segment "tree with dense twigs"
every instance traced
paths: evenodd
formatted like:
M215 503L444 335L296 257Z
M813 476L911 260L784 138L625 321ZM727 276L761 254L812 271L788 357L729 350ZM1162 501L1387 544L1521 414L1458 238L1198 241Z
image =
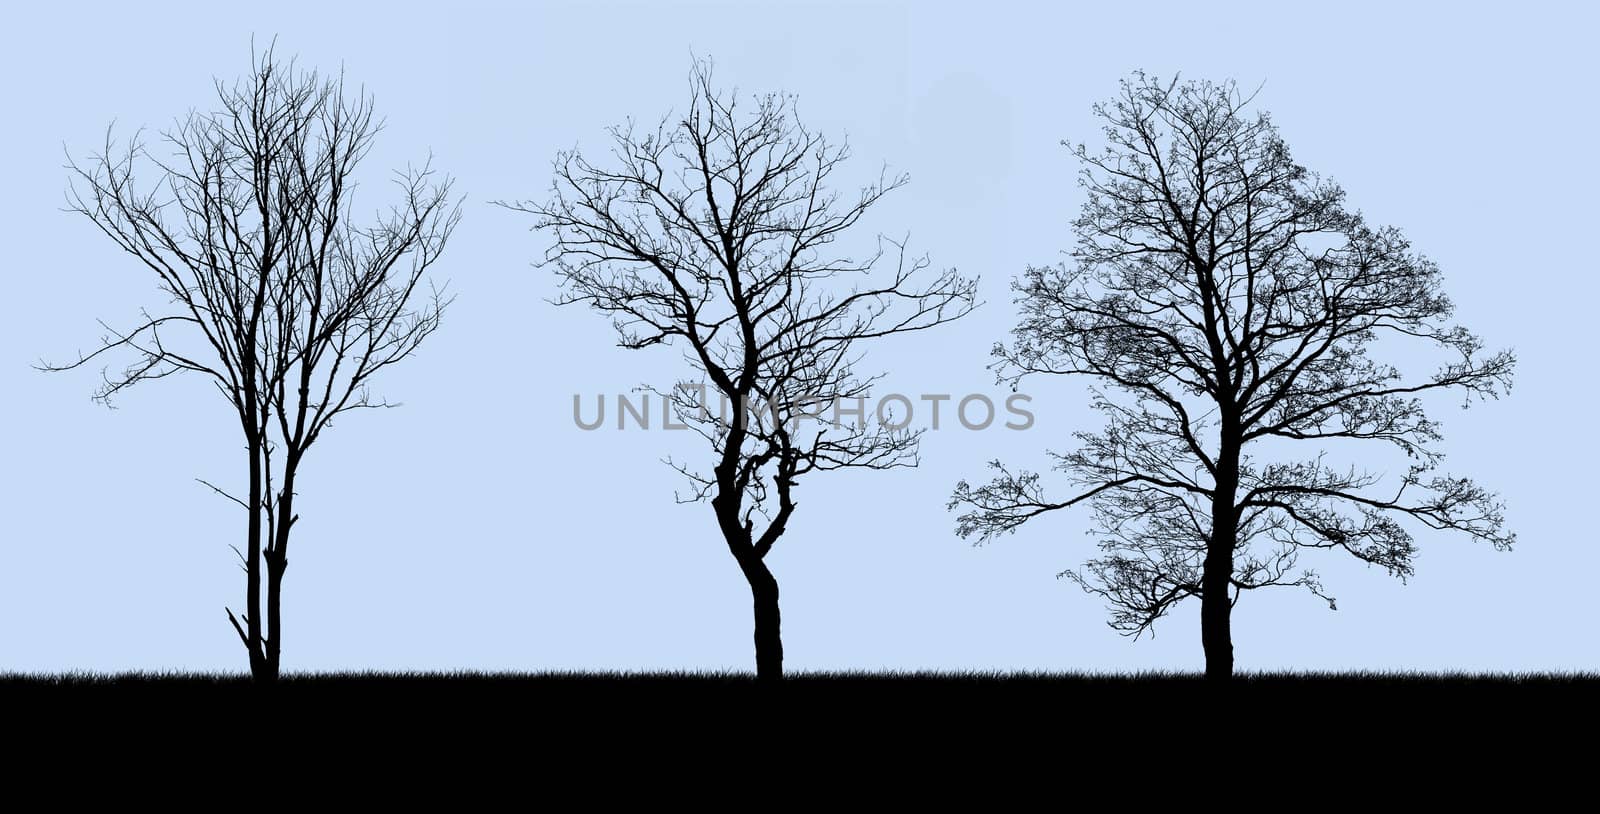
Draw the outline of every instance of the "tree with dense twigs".
M1107 418L1102 431L1078 433L1079 448L1052 456L1074 491L1050 498L1043 475L992 464L997 474L985 484L959 483L952 497L960 536L988 540L1052 511L1087 503L1104 554L1067 576L1109 603L1112 627L1134 635L1147 630L1181 600L1198 596L1207 676L1225 680L1233 671L1231 612L1242 592L1270 586L1300 586L1332 603L1315 573L1299 567L1305 549L1337 549L1403 578L1413 573L1416 528L1457 531L1504 549L1512 544L1497 497L1467 478L1440 474L1440 426L1424 412L1423 396L1437 390L1493 399L1510 387L1514 358L1509 350L1485 354L1480 339L1450 321L1453 306L1441 289L1441 272L1394 228L1375 226L1345 207L1342 189L1296 163L1272 121L1231 83L1160 81L1141 74L1124 83L1120 97L1095 109L1104 122L1105 149L1074 148L1088 198L1074 224L1077 238L1070 266L1030 268L1014 286L1022 314L1011 344L995 347L1002 380L1050 374L1090 377L1096 384L1093 406ZM1426 343L1446 356L1429 377L1407 376L1377 355L1400 339ZM1359 465L1335 463L1340 452L1371 456L1371 444L1388 445L1409 459L1402 474L1390 480Z

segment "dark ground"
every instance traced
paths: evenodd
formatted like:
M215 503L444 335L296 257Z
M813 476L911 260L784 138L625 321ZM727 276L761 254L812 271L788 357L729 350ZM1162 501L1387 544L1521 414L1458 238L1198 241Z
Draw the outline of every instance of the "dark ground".
M89 792L142 801L155 777L212 804L204 783L259 776L265 794L283 773L313 777L318 789L293 799L368 808L370 790L412 806L435 800L491 806L564 800L575 806L637 798L652 806L707 807L709 798L758 786L788 806L833 808L843 801L897 810L931 805L999 810L1090 806L1109 790L1142 810L1189 796L1211 766L1230 765L1229 793L1301 808L1342 796L1364 806L1414 799L1436 805L1443 790L1481 802L1490 787L1528 790L1589 777L1596 762L1600 674L1247 674L1221 689L1192 674L1127 675L800 673L769 687L744 674L350 674L287 675L274 687L253 687L243 674L0 675L0 716L9 745L24 745L0 770L21 785L52 770L69 776L51 787L54 800ZM128 775L125 787L83 768Z

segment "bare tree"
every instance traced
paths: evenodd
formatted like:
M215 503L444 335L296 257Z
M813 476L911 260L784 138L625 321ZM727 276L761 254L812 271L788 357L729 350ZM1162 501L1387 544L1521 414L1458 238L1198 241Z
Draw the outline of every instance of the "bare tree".
M1230 83L1162 82L1139 74L1111 104L1096 106L1108 144L1101 153L1075 147L1087 200L1077 221L1073 267L1031 268L1015 285L1022 314L1012 345L995 347L1003 381L1039 374L1087 375L1097 382L1094 405L1108 419L1103 431L1077 433L1081 447L1052 457L1077 489L1065 499L1048 498L1039 474L995 466L998 475L986 485L958 484L950 507L962 509L956 532L983 541L1051 511L1088 501L1104 554L1068 576L1110 603L1112 627L1137 636L1185 598L1199 596L1207 677L1226 679L1233 670L1230 612L1242 591L1278 585L1301 586L1330 602L1314 572L1298 570L1297 556L1303 549L1338 549L1403 578L1412 573L1415 548L1408 526L1460 531L1504 549L1512 544L1498 499L1466 478L1438 475L1440 427L1425 414L1421 396L1438 389L1494 398L1509 388L1514 359L1509 350L1484 356L1479 339L1450 322L1452 303L1440 290L1441 272L1392 228L1371 226L1345 207L1342 189L1295 164L1275 125ZM1447 357L1431 377L1411 378L1371 355L1383 337L1429 342ZM1395 482L1328 457L1342 451L1372 458L1371 444L1389 445L1410 459Z
M424 279L460 218L447 179L438 179L427 165L396 174L400 201L369 225L356 225L353 209L356 171L381 128L367 94L346 95L342 78L327 78L275 59L270 50L252 58L252 74L232 85L216 82L217 110L189 114L151 146L137 134L119 146L108 129L104 151L85 162L70 161L69 205L152 273L169 302L125 329L108 326L98 348L69 364L41 365L48 370L72 370L114 353L133 357L127 368L106 372L96 399L107 401L137 383L187 371L208 377L237 415L248 455L248 486L242 497L205 483L243 508L249 520L240 559L247 577L245 610L227 617L248 651L252 676L260 682L277 678L282 645L281 590L293 526L297 475L309 449L338 415L388 404L368 394L373 376L410 355L438 326L447 300Z
M850 468L884 469L915 465L919 432L866 421L817 421L809 417L846 401L856 410L877 378L854 371L865 341L922 330L961 317L974 307L975 282L950 271L927 275L928 259L908 257L902 243L889 242L894 269L876 270L886 255L883 239L873 253L855 259L828 251L883 195L907 182L905 176L884 176L849 197L830 190L828 182L850 153L797 122L793 96L757 96L749 109L739 107L737 95L714 90L709 64L697 62L692 73L690 106L681 117L666 116L655 128L613 127L611 166L594 165L576 150L558 155L551 200L506 205L531 214L555 239L545 259L562 280L561 304L584 303L612 317L624 349L671 345L681 348L694 385L658 390L680 422L702 435L712 451L709 475L674 462L694 487L687 501L709 501L722 536L752 590L757 676L768 680L783 675L778 582L765 561L796 509L795 488L812 472Z

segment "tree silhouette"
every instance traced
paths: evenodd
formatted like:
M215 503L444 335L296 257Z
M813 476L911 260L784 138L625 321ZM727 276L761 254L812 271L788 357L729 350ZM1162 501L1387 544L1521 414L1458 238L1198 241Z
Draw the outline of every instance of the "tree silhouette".
M883 177L849 197L830 190L828 182L850 153L798 123L792 95L758 96L749 110L738 107L737 94L715 91L709 64L697 62L692 72L690 106L680 118L666 117L655 128L612 127L612 166L594 165L576 150L558 155L551 200L504 205L532 214L555 241L545 257L562 281L561 304L584 303L613 318L623 348L680 347L697 383L657 391L680 422L701 435L711 448L710 474L668 461L693 484L688 501L709 501L722 536L752 590L757 675L768 680L783 675L778 582L765 560L792 520L800 480L813 472L851 468L884 469L914 465L919 431L874 422L810 421L824 406L864 399L877 376L861 376L854 369L866 341L928 328L961 317L974 307L975 282L950 271L924 274L929 259L908 257L902 242L855 259L828 251L884 194L906 183L906 176ZM895 259L893 271L874 271L887 254Z
M307 452L338 415L388 404L368 395L373 376L408 356L437 328L447 300L424 280L460 217L447 179L436 179L428 166L395 174L401 200L372 225L358 226L352 209L357 169L380 129L369 95L346 96L343 83L275 60L271 50L252 57L252 74L231 85L215 82L219 107L210 113L191 113L162 135L156 151L136 135L119 146L108 128L104 151L81 164L70 160L69 208L89 218L107 237L151 271L169 301L160 311L143 311L133 328L106 328L99 347L71 364L41 366L52 371L79 368L107 354L129 353L134 361L121 371L107 373L96 398L105 402L137 383L187 371L208 377L236 413L246 444L249 486L242 497L201 481L241 506L248 516L243 550L238 550L247 579L245 611L226 615L248 651L252 677L265 683L278 676L282 646L281 589L295 514L296 479Z
M1243 591L1277 585L1300 586L1329 601L1315 573L1296 566L1302 548L1338 549L1403 578L1412 573L1415 548L1410 526L1460 531L1504 549L1512 545L1497 498L1467 479L1438 474L1440 427L1425 414L1420 396L1439 389L1495 398L1509 387L1514 359L1509 351L1483 355L1479 339L1449 321L1453 305L1440 290L1441 272L1393 228L1371 226L1345 207L1342 189L1298 165L1266 113L1253 113L1233 83L1166 82L1140 74L1124 82L1119 98L1097 108L1108 144L1101 153L1075 147L1087 200L1077 221L1073 267L1030 268L1014 286L1022 314L1011 345L995 347L1001 379L1014 383L1033 374L1087 375L1096 382L1093 404L1108 420L1103 431L1078 433L1079 448L1052 457L1076 489L1062 500L1048 498L1040 474L992 465L998 474L986 485L958 484L951 502L959 535L985 541L1050 511L1088 501L1103 554L1067 576L1109 603L1112 627L1137 636L1187 597L1199 597L1207 676L1223 680L1232 674L1231 609ZM1383 337L1429 342L1448 358L1430 378L1410 378L1372 355ZM1371 443L1388 445L1409 457L1403 475L1385 487L1379 475L1329 458L1341 451L1371 456Z

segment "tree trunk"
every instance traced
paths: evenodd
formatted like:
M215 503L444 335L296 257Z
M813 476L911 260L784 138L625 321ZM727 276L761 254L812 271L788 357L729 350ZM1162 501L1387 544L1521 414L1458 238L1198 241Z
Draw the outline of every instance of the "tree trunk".
M754 641L756 656L758 680L765 682L781 680L783 676L783 655L780 628L780 612L778 583L761 558L750 556L740 563L752 591L754 618Z
M1233 648L1231 638L1231 605L1229 595L1229 581L1232 570L1232 534L1226 542L1213 540L1205 560L1201 601L1202 642L1206 663L1206 677L1209 682L1224 683L1231 679L1233 671Z
M280 657L283 632L281 617L281 590L283 575L287 563L285 553L276 546L266 552L265 559L267 574L266 599L267 607L267 621L264 659L274 681L278 676L281 662ZM279 535L280 539L285 535L280 531Z
M1202 644L1206 661L1206 678L1210 683L1226 683L1232 679L1234 661L1231 634L1231 579L1233 571L1233 557L1237 542L1238 509L1235 505L1239 478L1240 444L1231 423L1225 418L1220 450L1216 465L1215 489L1212 502L1212 531L1203 568L1201 591Z
M276 671L268 665L262 645L261 602L261 557L263 475L262 468L262 439L257 434L247 434L247 443L251 460L249 472L247 550L245 566L247 574L246 637L252 680L258 683L269 683L276 679Z
M273 681L279 673L282 634L281 617L281 589L283 572L287 562L278 551L269 551L266 556L267 574L267 629L265 661Z
M290 451L285 460L283 484L276 505L278 512L275 528L275 537L264 556L267 572L267 634L265 659L274 678L278 675L281 663L281 646L283 634L281 607L281 590L283 577L287 566L287 549L292 528L297 519L293 511L294 493L298 456Z
M763 558L756 550L751 539L749 529L739 522L737 501L728 501L723 495L737 494L736 487L726 486L724 492L711 500L724 540L747 580L752 591L757 678L762 681L779 681L783 676L778 583ZM726 477L719 472L719 479Z

